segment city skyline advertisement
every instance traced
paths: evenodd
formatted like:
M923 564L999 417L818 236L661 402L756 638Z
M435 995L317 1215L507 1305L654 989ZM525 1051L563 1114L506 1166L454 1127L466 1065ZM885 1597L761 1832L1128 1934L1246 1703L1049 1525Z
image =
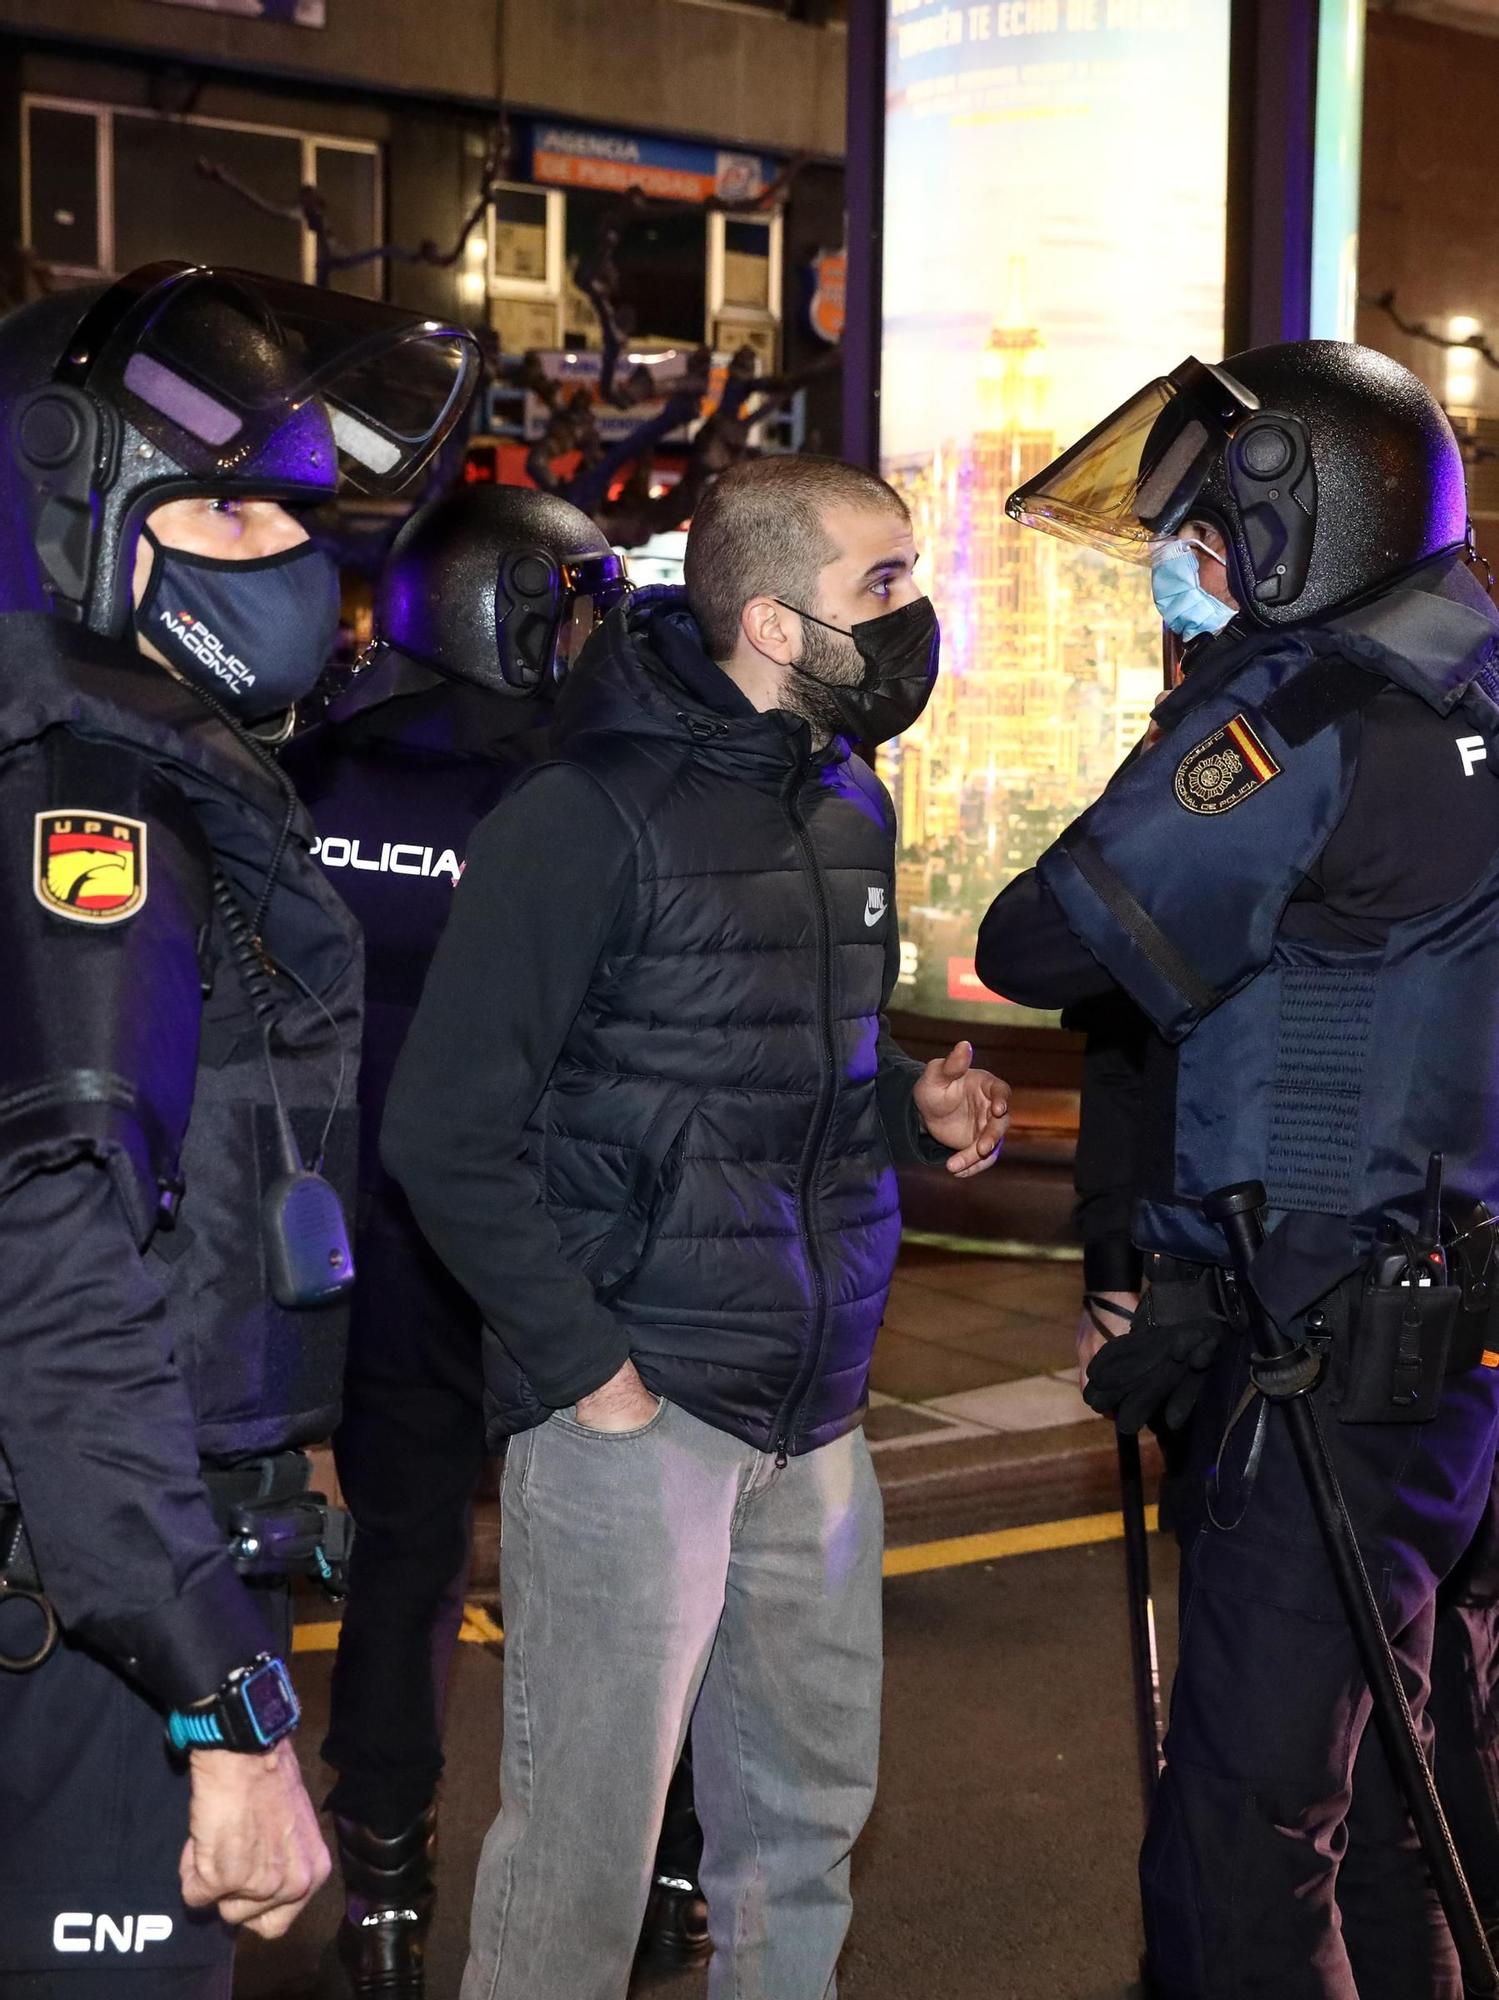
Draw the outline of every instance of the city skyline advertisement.
M1210 360L1222 355L1229 0L1002 0L958 7L939 0L888 0L880 467L912 509L924 583L943 621L942 672L925 716L879 759L898 811L902 968L896 1003L938 1015L1002 1014L1007 1024L1050 1020L987 992L972 971L976 926L991 897L1030 862L1099 790L1142 731L1160 684L1160 631L1145 572L1016 525L1003 513L1006 496L1138 387L1193 353Z

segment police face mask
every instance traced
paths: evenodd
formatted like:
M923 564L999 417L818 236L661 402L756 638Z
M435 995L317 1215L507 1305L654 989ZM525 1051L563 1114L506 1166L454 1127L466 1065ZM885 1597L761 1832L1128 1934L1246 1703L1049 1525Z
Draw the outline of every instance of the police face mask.
M791 672L806 684L820 721L855 741L876 745L905 732L923 712L937 678L941 630L931 601L923 596L895 611L842 628L779 599L775 600L812 625L837 636L846 646L807 643L815 635L805 634L802 658L791 665ZM841 660L850 640L864 666L862 679L846 682L814 670L818 664L834 668Z
M1153 600L1166 627L1186 641L1221 631L1235 615L1232 607L1213 597L1201 584L1198 544L1179 538L1156 542L1151 551Z
M149 582L133 617L137 633L152 644L179 676L248 722L285 711L312 691L334 646L339 620L339 577L332 559L308 543L269 557L241 561L211 558L164 546L146 528L142 531L155 554Z

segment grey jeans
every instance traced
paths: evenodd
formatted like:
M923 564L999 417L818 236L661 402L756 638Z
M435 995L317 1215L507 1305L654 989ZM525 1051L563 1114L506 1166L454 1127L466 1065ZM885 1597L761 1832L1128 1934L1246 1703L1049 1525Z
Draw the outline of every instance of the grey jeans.
M512 1441L502 1484L502 1593L506 1643L501 1809L481 1852L462 2000L623 2000L639 1933L667 1785L692 1721L695 1788L705 1841L702 1874L715 1950L709 1983L714 2000L830 2000L850 1911L849 1854L871 1806L876 1781L881 1670L882 1503L862 1431L784 1465L666 1403L642 1429L609 1435L581 1427L565 1412Z

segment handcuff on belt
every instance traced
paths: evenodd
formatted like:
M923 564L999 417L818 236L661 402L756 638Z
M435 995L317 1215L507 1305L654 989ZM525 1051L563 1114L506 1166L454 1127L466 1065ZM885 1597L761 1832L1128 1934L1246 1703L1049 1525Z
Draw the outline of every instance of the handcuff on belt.
M29 1603L43 1616L43 1633L39 1644L26 1654L7 1653L0 1640L0 1671L18 1673L30 1672L44 1664L59 1644L61 1630L57 1615L36 1574L18 1505L0 1505L0 1632L4 1626L4 1611L8 1600Z

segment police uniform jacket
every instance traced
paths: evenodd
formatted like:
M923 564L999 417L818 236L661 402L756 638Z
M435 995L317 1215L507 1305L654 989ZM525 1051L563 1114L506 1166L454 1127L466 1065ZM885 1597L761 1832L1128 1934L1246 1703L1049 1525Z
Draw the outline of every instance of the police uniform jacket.
M403 1193L379 1163L378 1136L392 1074L449 912L475 827L493 810L510 781L546 753L545 706L533 699L513 699L449 682L395 692L379 666L372 669L371 704L310 729L287 744L281 758L319 832L312 851L361 926L365 959L365 1021L359 1086L360 1134L357 1281L351 1304L348 1407L408 1406L410 1381L403 1357L418 1330L429 1350L464 1357L462 1380L476 1404L479 1319L476 1307L426 1244ZM348 1500L353 1473L343 1451L340 1462ZM353 695L367 692L362 675Z
M122 1664L162 1703L197 1701L268 1642L261 1619L231 1566L199 1472L325 1436L337 1418L344 1334L340 1310L288 1313L271 1303L259 1227L261 1193L280 1168L266 1048L305 1161L319 1158L344 1195L352 1192L360 971L358 932L309 856L311 825L296 811L263 922L265 950L276 965L259 1019L223 910L226 895L247 919L257 907L289 810L274 773L186 691L137 655L36 614L0 617L0 919L7 1019L0 1053L0 1499L18 1499L36 1568L67 1630Z
M1279 1309L1296 1311L1356 1267L1385 1216L1413 1226L1430 1152L1444 1152L1448 1193L1499 1206L1499 615L1462 561L1447 557L1361 607L1309 627L1244 635L1235 625L1201 652L1186 681L1157 709L1159 733L986 916L977 953L982 978L1018 1000L1064 1006L1117 983L1150 1017L1160 1060L1143 1096L1150 1121L1133 1233L1141 1247L1197 1261L1226 1262L1225 1242L1201 1212L1202 1195L1225 1184L1256 1179L1267 1185L1272 1236L1259 1267Z
M360 1187L365 1196L402 1201L378 1162L378 1133L392 1072L419 1001L426 972L445 925L474 830L489 815L514 777L546 756L546 710L541 704L447 682L379 695L369 706L322 723L291 739L280 758L318 831L311 851L358 922L364 941L365 1009L360 1081Z
M761 1449L810 1450L858 1422L900 1232L893 1157L945 1157L922 1146L910 1099L918 1066L895 1050L881 1022L897 969L892 806L881 785L841 740L814 755L806 726L784 712L758 713L705 654L681 593L646 591L607 621L562 693L554 760L522 778L478 832L389 1100L383 1150L431 1241L481 1306L490 1332L486 1370L493 1431L532 1425L605 1383L629 1357L653 1391Z

